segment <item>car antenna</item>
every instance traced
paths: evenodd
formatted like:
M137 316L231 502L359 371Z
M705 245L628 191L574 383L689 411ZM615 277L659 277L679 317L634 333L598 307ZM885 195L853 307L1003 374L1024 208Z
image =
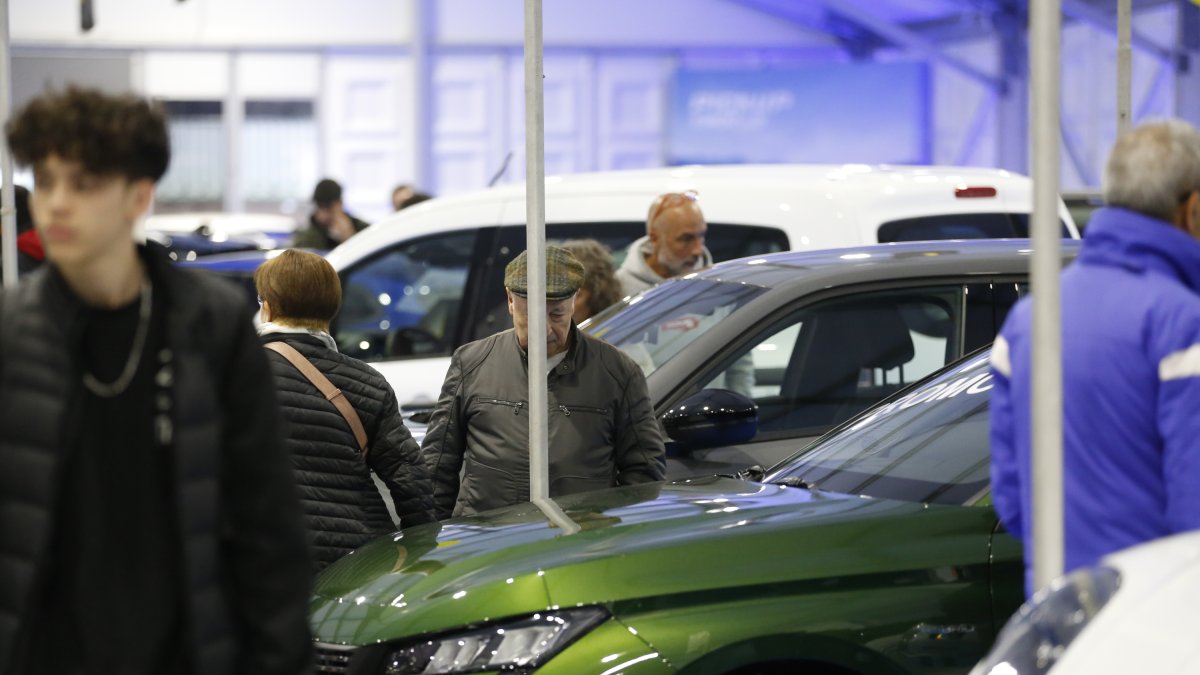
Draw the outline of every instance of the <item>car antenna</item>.
M506 155L498 171L497 172L488 183L488 187L494 186L503 176L506 172L513 155L513 151L509 151Z

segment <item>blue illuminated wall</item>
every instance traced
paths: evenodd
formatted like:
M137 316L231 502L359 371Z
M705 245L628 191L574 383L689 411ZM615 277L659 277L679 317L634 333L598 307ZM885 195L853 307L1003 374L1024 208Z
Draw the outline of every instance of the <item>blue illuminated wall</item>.
M798 162L853 163L929 163L931 156L929 101L929 67L923 63L876 63L872 64L835 64L774 70L719 72L682 69L675 74L670 95L666 152L669 164L703 163Z

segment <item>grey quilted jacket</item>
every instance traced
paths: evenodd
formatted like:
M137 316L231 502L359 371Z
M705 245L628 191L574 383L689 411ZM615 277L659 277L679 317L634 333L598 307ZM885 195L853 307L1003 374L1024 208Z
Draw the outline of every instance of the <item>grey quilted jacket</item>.
M454 355L435 411L432 415L422 450L433 477L435 504L439 518L477 512L529 500L528 404L527 358L512 329L460 347ZM549 496L662 480L666 469L663 435L650 401L644 376L636 364L621 351L572 327L572 342L566 358L548 375Z

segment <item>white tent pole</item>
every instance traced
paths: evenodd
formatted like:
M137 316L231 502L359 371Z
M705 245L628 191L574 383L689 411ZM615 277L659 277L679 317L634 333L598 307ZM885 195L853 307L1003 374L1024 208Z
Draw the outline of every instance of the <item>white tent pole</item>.
M548 499L548 458L546 304L544 165L543 30L541 0L525 0L524 18L526 151L526 193L528 301L528 358L530 466L530 500Z
M432 51L436 7L434 0L411 0L412 18L411 58L414 73L412 89L417 132L415 136L416 149L414 153L413 182L418 190L428 192L432 191L433 179L431 154L433 129L431 96L434 90L432 85L434 62Z
M4 288L13 288L17 283L17 260L15 202L12 159L6 140L0 140L0 213L0 225L2 232L0 239L0 263L3 267L2 283ZM0 0L0 131L6 126L11 114L11 80L10 40L8 21L8 0Z
M1132 36L1132 0L1118 0L1117 21L1118 25L1117 74L1117 132L1118 138L1130 129L1131 124L1132 102L1131 82Z
M1030 67L1032 106L1034 208L1032 222L1033 255L1031 281L1033 293L1033 351L1032 440L1033 564L1035 585L1040 589L1062 574L1064 566L1063 543L1063 400L1060 279L1061 265L1061 228L1058 215L1060 156L1060 82L1061 0L1039 0L1030 3Z

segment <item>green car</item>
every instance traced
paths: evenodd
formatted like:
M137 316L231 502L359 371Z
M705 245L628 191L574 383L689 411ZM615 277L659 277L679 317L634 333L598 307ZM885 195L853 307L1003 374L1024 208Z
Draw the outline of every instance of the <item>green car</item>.
M861 414L756 480L721 476L598 491L411 528L363 547L330 567L319 577L310 611L321 672L375 674L533 672L548 674L687 673L882 675L965 673L986 653L1001 625L1023 600L1020 544L1002 532L990 504L987 443L989 375L986 351L975 354Z

